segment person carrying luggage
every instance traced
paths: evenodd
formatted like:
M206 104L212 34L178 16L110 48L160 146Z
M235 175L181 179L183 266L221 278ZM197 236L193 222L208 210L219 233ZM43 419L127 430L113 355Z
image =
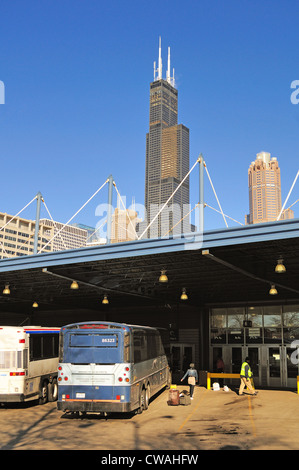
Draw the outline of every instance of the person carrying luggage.
M194 388L196 383L198 380L198 375L197 371L194 367L194 365L192 362L189 367L189 368L184 375L181 380L181 383L187 376L188 378L188 382L190 389L190 398L193 399Z

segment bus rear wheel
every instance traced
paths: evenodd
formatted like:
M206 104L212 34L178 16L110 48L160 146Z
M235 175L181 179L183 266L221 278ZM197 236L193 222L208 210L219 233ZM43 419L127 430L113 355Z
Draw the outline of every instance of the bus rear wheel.
M144 408L145 410L148 409L149 405L150 397L150 386L148 385L145 391L145 397Z
M43 381L41 385L40 393L39 404L42 405L46 403L47 403L48 399L48 383L47 381Z
M139 404L139 408L137 409L137 413L140 414L146 409L145 405L146 401L146 390L143 388L140 394Z

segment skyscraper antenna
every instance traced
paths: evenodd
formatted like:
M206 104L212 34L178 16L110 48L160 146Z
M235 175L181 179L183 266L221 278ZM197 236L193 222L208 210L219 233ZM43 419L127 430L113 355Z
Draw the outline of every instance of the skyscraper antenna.
M158 66L156 69L156 61L154 61L154 81L162 79L162 61L161 44L161 37L159 37L159 55L158 62ZM157 73L157 77L156 75Z
M166 79L168 83L171 83L170 72L170 47L168 47L168 66L166 74Z
M158 71L158 78L159 80L162 79L162 61L161 44L161 37L159 37L159 54Z

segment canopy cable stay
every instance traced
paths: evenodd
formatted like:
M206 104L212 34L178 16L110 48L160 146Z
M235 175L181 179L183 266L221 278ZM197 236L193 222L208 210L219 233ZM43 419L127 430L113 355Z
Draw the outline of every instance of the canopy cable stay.
M127 210L124 203L118 190L115 182L113 182L113 184L115 188L120 201L122 205L124 210L127 211ZM135 238L139 238L138 237L136 230L136 229L133 224L131 217L128 214L129 219L129 223L131 224L133 231L134 235L135 233ZM125 230L127 233L127 229L125 226ZM118 224L119 226L121 225L119 224Z
M49 245L53 240L65 227L67 225L75 218L78 214L99 192L107 183L109 180L107 179L100 188L98 188L96 192L88 199L74 215L65 223L51 239L46 243L42 249L46 249L44 248ZM41 250L37 253L41 253L42 250Z
M15 215L5 224L0 228L0 232L7 226L27 208L37 197L36 195L31 201L27 204ZM2 249L1 251L2 251L1 255L1 259L3 259L3 251L7 256L7 253L4 246L2 242L0 242L0 245Z
M213 184L208 170L206 165L205 163L205 167L210 183L212 188L216 199L220 210L222 215L227 228L228 228L228 225L224 214L218 198Z
M194 207L193 209L192 209L183 217L170 229L164 234L162 238L164 238L170 232L180 223L194 211L199 205L199 203L197 203ZM207 207L221 214L221 212L206 203L204 203L204 207ZM243 224L231 217L225 214L224 214L226 218L228 218L233 221L239 224L240 225L245 225ZM296 200L297 203L299 200L299 198L297 202Z
M172 194L165 203L160 210L152 220L143 232L138 238L138 240L140 240L153 223L167 205L172 198L181 186L189 176L195 167L199 162L199 160L198 158L192 167L180 183Z
M47 212L50 217L50 218L54 225L54 227L57 231L59 230L57 226L55 221L54 221L52 216L44 200L44 198L42 198L42 201L45 207ZM62 235L60 233L59 236L60 234L60 238L63 244L65 249L67 249L67 245L66 247L65 241ZM41 252L43 249L42 247L42 249Z
M193 209L192 209L183 217L173 226L164 234L162 238L166 237L166 234L167 236L169 232L170 232L178 225L187 217L199 206L199 203L197 203L194 207Z
M299 199L297 199L294 203L290 204L292 205L287 208L288 209L289 209L297 203L299 202Z
M106 224L107 220L106 218L103 223L92 232L88 237L86 241L86 242L94 235ZM82 246L84 246L83 244Z
M243 224L231 217L225 214L223 215L227 218L228 218L241 225L245 225ZM221 214L221 212L220 211L216 209L211 206L210 206L206 203L205 202L205 206L208 207L213 210Z
M282 214L286 204L293 189L299 175L299 169L298 171L292 185L285 201L280 212L278 218L277 216L277 221L279 220Z
M0 228L0 232L1 231L8 225L22 212L38 197L36 195L28 204L23 207L23 209L22 209L14 216L4 225Z
M4 245L1 241L0 243L1 249L1 259L3 259L3 254L4 252L7 256L8 254L5 249Z

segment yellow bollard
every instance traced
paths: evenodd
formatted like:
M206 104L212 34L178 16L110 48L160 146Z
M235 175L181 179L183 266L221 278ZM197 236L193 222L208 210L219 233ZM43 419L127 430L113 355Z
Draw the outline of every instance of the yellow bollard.
M211 388L211 379L208 375L207 380L207 389L210 390Z

